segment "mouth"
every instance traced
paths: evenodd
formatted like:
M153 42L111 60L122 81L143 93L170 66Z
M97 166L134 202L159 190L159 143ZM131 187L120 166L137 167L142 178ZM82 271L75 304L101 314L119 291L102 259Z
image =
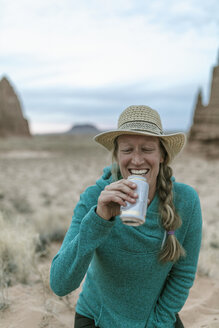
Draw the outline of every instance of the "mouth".
M140 169L142 170L138 169L129 169L129 172L134 175L146 175L149 171L149 169Z

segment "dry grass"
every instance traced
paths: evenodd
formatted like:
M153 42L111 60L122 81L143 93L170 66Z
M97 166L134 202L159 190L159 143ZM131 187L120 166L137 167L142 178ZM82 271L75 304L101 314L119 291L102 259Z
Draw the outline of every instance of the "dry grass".
M18 139L0 140L0 179L1 183L0 198L0 203L1 209L12 221L18 213L27 223L34 227L36 231L45 236L57 238L60 231L62 236L70 221L72 215L72 211L79 198L79 194L83 191L85 187L95 182L96 177L101 174L102 167L107 163L108 155L104 150L96 146L92 140L85 138L79 138L72 136L41 137L40 136L29 139ZM97 156L100 160L96 161Z
M219 222L218 218L219 208L218 187L219 165L219 158L211 159L205 156L195 155L193 151L186 149L182 155L177 159L173 165L173 167L177 181L183 182L188 184L195 188L199 195L201 203L203 222L203 236L198 268L198 273L201 275L207 276L218 279L219 259Z
M31 274L34 270L45 287L46 292L48 292L48 278L49 266L42 272L37 268L36 263L40 257L48 255L50 242L62 240L71 220L73 209L79 198L80 193L89 185L95 182L97 176L101 174L102 169L110 159L105 150L97 146L89 137L61 136L38 136L30 138L0 139L0 179L1 183L0 192L0 281L1 288L0 295L0 304L7 304L6 287L19 283L28 283Z
M1 256L0 259L1 263L0 280L1 285L6 286L10 286L16 282L27 283L29 274L33 266L36 246L38 242L38 236L29 226L27 227L20 217L15 218L13 222L8 218L1 213L0 212L0 252Z
M36 136L28 139L22 138L0 139L0 309L6 309L11 302L7 294L7 287L18 283L27 284L40 284L43 289L45 314L40 326L46 326L48 322L55 318L59 308L63 305L68 309L73 305L67 297L61 300L53 296L49 287L49 273L50 263L54 250L51 250L55 243L51 245L51 241L57 242L61 241L70 223L74 207L78 201L80 193L88 186L94 183L97 178L101 175L103 167L110 164L111 160L110 155L102 148L94 143L91 138L70 136ZM218 255L219 247L219 224L218 215L219 207L217 178L219 174L219 160L208 161L205 157L196 156L185 150L183 155L173 163L174 174L179 181L192 185L200 195L203 213L204 230L202 247L199 264L199 273L211 277L218 277L219 259Z
M36 261L36 245L39 244L38 238L38 234L31 228L31 225L28 225L24 222L22 216L16 215L13 219L0 211L0 309L4 309L8 307L9 301L7 295L7 289L8 287L18 283L27 284L30 276L34 269Z

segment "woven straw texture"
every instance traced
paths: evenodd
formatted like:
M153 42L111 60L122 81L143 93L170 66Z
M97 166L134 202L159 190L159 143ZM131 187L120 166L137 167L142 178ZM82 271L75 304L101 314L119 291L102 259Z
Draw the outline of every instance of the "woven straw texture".
M165 147L169 155L170 161L182 150L185 144L186 140L185 134L181 133L177 133L165 135L162 129L162 125L159 114L154 110L149 107L145 106L130 106L122 112L119 118L118 123L118 129L105 132L99 134L93 139L99 143L106 148L111 151L114 147L114 141L118 136L126 134L131 135L137 135L154 136L158 137L162 140Z
M146 106L140 105L142 106L130 106L122 112L119 118L118 123L118 128L122 128L123 125L128 122L132 123L137 122L149 122L154 124L155 125L162 131L162 125L159 114L154 110L147 106Z

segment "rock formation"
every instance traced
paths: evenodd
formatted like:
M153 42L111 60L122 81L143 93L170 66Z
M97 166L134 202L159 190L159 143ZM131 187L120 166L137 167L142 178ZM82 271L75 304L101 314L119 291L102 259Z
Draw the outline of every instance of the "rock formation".
M75 124L77 125L73 125L73 127L66 133L71 134L81 134L94 135L100 133L100 131L96 128L97 127L91 124Z
M30 136L29 126L28 125L28 121L23 117L21 105L19 100L13 88L6 77L4 76L0 82L0 137L13 136Z
M195 141L207 143L219 143L219 52L218 54L218 61L217 66L213 67L210 95L209 102L207 106L203 106L202 96L202 92L203 91L199 90L197 97L196 103L193 120L193 124L190 131L189 138L189 142Z

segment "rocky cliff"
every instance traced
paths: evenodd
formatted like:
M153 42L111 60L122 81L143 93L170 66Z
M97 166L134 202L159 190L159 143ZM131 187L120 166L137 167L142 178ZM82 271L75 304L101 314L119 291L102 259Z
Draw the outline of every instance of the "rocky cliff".
M10 83L6 77L3 77L0 83L0 137L11 136L30 136L29 126L28 125L28 121L23 117L21 105L19 99Z
M209 102L207 106L204 105L202 99L202 92L200 89L197 96L193 120L193 124L190 131L189 138L189 142L196 141L207 143L219 143L219 53L218 55L218 61L217 66L214 67L212 73L212 77L210 93Z

